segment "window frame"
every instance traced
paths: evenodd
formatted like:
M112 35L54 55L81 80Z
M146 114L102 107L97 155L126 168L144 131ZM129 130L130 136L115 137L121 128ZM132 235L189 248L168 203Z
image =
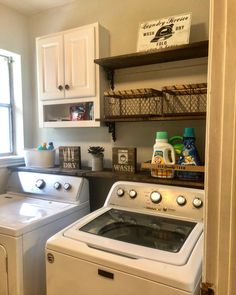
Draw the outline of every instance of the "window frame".
M15 138L14 133L15 135L14 128L14 96L13 77L13 71L12 64L14 61L12 56L7 56L3 54L0 53L0 56L6 59L7 59L8 64L9 84L9 88L10 100L9 104L7 103L1 103L0 101L0 108L6 108L8 109L9 117L9 126L10 152L6 153L1 153L0 151L0 157L11 156L15 154Z

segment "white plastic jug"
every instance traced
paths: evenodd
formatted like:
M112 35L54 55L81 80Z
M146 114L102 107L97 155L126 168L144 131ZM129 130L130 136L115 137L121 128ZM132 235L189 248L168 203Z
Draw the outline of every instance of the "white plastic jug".
M156 133L156 141L153 147L152 165L153 164L157 164L164 165L175 164L175 153L174 149L172 145L168 143L168 133L166 132L161 131ZM174 176L174 169L152 169L151 172L151 176L161 178L173 178Z

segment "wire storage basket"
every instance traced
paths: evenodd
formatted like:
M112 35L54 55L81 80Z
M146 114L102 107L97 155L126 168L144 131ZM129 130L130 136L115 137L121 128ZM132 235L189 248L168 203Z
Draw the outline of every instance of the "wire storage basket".
M104 117L109 119L110 118L116 118L121 117L128 118L158 116L162 116L163 108L163 95L161 91L155 89L149 88L145 88L141 89L137 89L114 91L110 91L104 92Z
M207 99L207 83L202 83L198 84L192 84L178 85L168 86L162 87L162 91L164 96L163 99L163 116L194 115L202 115L206 113Z

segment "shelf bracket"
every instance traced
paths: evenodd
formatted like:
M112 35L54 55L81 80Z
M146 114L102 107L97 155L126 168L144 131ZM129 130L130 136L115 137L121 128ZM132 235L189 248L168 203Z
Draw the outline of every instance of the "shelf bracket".
M108 128L108 132L111 133L113 141L115 142L116 140L116 133L115 126L115 122L107 122L105 123Z
M114 90L114 70L108 68L104 68L105 71L107 76L107 80L109 81L111 90Z

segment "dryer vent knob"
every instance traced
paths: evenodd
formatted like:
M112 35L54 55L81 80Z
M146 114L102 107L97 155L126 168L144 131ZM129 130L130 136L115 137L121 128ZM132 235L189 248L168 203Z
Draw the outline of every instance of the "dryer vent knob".
M63 186L66 191L69 191L71 189L71 185L69 183L65 183L64 186Z
M54 187L57 191L58 190L61 188L61 183L57 182L54 183Z
M46 183L45 182L43 179L38 179L35 184L36 187L40 189L43 189Z

